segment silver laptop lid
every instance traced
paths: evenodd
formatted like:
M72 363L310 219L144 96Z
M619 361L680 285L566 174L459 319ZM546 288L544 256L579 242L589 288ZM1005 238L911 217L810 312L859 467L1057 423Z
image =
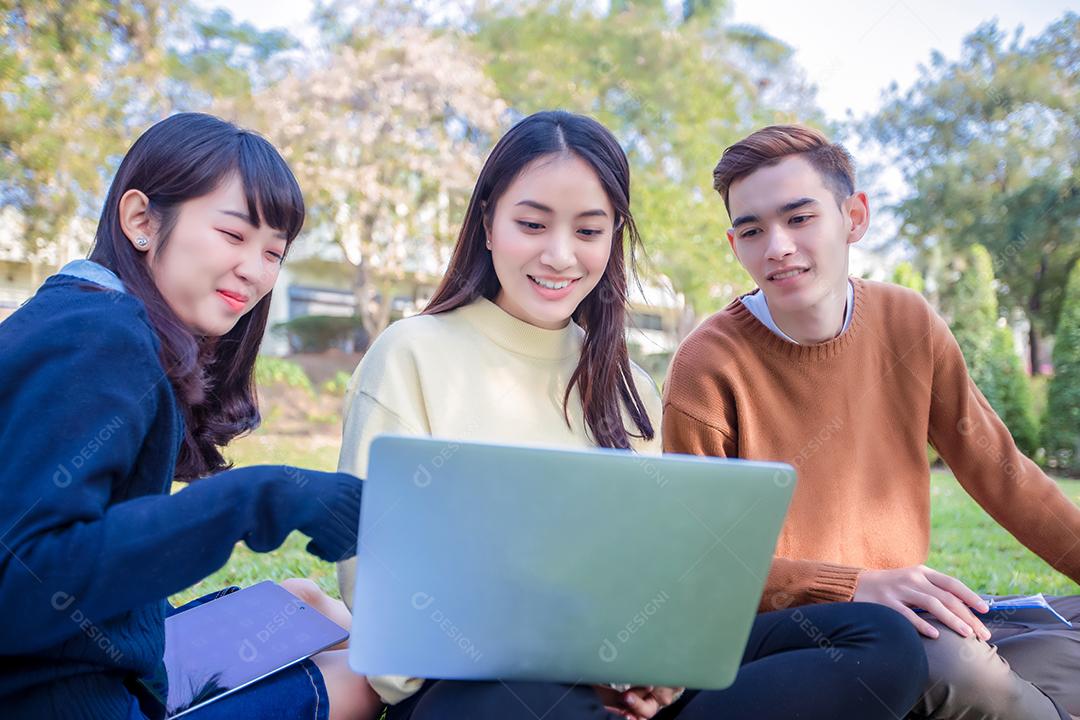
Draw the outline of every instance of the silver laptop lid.
M382 436L373 440L361 518L350 664L359 673L441 679L504 679L724 688L734 680L792 492L796 473L787 465L673 455L658 457L607 450L583 450L482 444L413 437Z

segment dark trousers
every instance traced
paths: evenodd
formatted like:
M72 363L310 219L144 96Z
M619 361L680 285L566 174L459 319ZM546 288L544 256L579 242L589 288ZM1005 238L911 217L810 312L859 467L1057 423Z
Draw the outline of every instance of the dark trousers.
M793 608L759 615L754 624L735 684L720 691L690 691L655 717L665 720L746 719L893 720L904 717L922 693L927 677L927 659L913 625L896 613L880 605L845 603ZM427 681L419 693L390 709L387 720L611 720L614 716L605 711L598 695L589 686L571 686L554 683Z
M1005 615L984 621L993 635L988 643L973 637L963 638L936 620L927 618L940 632L939 639L922 638L929 663L930 677L926 692L915 706L909 718L923 720L1054 720L1080 716L1080 596L1047 597L1054 609L1074 624L1071 628L1050 620L1034 624L1016 621Z

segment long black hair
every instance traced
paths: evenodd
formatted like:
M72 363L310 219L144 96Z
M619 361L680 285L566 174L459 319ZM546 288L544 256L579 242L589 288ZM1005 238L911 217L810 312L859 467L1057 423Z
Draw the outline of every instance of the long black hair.
M260 420L254 386L254 365L267 322L271 298L268 294L225 335L219 338L196 336L175 314L156 287L144 253L137 251L123 233L120 220L120 200L126 191L136 188L150 198L148 211L155 227L158 252L164 250L183 202L209 194L236 173L243 184L249 216L257 227L263 222L287 235L287 247L301 230L306 212L298 183L282 157L265 138L210 115L184 112L158 122L137 139L124 158L109 189L89 258L112 270L144 305L160 343L160 361L174 390L185 420L184 439L177 461L175 478L187 481L227 467L220 448L239 435L256 427Z
M569 423L567 407L572 390L578 386L586 423L594 442L600 447L629 448L629 436L621 415L624 406L638 431L633 437L654 438L654 431L633 379L625 337L627 284L624 237L629 237L631 267L640 238L630 211L630 171L626 155L610 131L592 118L563 111L545 111L530 115L513 126L498 142L480 171L447 272L424 312L434 314L449 311L483 297L494 300L500 287L490 253L486 249L486 226L490 227L497 201L522 170L535 160L550 155L571 154L591 165L616 213L609 262L598 284L578 306L571 317L586 331L581 356L565 391L563 400L564 418Z

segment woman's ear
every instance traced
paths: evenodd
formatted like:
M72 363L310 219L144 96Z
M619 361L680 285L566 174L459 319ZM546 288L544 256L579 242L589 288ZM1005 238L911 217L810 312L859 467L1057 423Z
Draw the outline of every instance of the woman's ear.
M124 193L119 202L119 218L122 231L138 252L145 252L149 251L153 237L149 212L149 199L142 191L131 189Z
M487 211L487 201L481 201L480 205L482 226L485 234L485 245L488 251L492 250L491 231L491 218Z

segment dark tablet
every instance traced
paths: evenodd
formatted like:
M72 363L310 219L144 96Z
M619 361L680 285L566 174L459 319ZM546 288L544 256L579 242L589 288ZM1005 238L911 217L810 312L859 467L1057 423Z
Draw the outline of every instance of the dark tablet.
M348 632L274 582L265 581L166 618L164 662L167 677L144 683L164 705L169 718L177 717L223 697L345 640Z

